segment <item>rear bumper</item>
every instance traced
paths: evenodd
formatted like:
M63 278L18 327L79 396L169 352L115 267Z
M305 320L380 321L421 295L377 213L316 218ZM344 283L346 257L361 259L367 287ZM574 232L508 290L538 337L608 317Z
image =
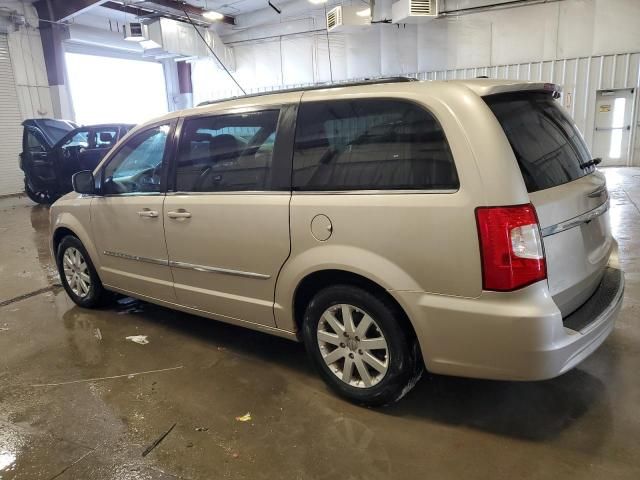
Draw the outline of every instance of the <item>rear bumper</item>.
M549 293L546 282L539 282L516 292L484 292L478 299L454 298L414 292L392 292L407 310L418 335L426 366L433 373L502 380L541 380L555 377L573 368L598 348L611 332L622 303L624 288L623 271L608 267L600 285L591 298L575 312L564 319Z

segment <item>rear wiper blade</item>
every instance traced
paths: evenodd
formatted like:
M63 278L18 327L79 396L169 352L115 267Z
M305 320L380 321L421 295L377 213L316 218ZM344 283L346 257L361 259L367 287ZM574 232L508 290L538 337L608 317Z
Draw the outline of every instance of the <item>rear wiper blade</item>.
M589 168L590 167L599 165L602 161L602 158L598 158L595 158L584 163L581 163L580 166L583 169Z

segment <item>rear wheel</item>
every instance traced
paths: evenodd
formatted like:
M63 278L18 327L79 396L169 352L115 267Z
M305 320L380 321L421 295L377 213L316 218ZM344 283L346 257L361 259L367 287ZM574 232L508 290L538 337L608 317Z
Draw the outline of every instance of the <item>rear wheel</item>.
M37 190L33 190L29 184L29 182L25 180L25 192L30 199L35 202L39 204L52 204L56 200L56 196L52 193L46 190L39 191Z
M57 264L62 284L70 298L79 306L87 308L94 308L101 305L107 299L107 294L89 257L81 241L77 238L73 236L66 236L61 240L57 253Z
M322 290L316 294L308 306L304 317L303 334L306 347L317 368L328 385L342 396L356 403L373 406L389 404L402 398L417 382L423 371L423 365L416 339L404 326L397 308L384 298L378 298L365 290L351 285L337 285Z

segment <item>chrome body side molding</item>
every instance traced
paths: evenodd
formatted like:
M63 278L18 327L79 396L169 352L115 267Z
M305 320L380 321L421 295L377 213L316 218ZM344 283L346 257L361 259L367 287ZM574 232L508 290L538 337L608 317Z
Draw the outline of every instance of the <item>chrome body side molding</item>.
M155 264L168 266L169 262L165 259L161 259L131 255L119 252L107 251L103 251L104 255L131 260Z
M543 237L545 237L556 234L561 232L581 225L589 222L608 211L610 204L608 199L603 204L598 207L583 214L568 220L543 228L541 232Z
M251 278L261 279L265 280L270 278L270 275L260 274L262 273L248 272L235 270L223 268L207 266L175 261L170 261L169 265L173 267L185 269L189 269L201 272L210 273L218 273Z
M265 280L271 278L271 276L265 274L215 267L161 259L125 254L125 253L109 251L102 251L105 255L124 259L173 267L177 268L188 269L208 273L217 273Z

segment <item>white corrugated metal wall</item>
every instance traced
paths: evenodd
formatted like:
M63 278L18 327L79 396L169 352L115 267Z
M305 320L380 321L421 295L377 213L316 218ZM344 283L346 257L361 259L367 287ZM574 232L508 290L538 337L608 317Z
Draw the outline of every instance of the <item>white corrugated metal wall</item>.
M22 118L19 106L12 65L9 53L7 35L0 33L0 104L3 108L0 108L0 195L13 194L24 190L22 180L23 176L18 163L18 156L21 150L21 126Z
M485 75L491 78L549 82L559 84L564 88L562 102L572 115L590 147L593 139L596 91L605 89L640 88L640 53L622 54L586 57L530 63L439 71L413 74L418 78L427 80L464 79ZM637 94L632 116L633 120L629 156L629 164L640 165L640 147L637 133L638 127L637 110L638 96Z

